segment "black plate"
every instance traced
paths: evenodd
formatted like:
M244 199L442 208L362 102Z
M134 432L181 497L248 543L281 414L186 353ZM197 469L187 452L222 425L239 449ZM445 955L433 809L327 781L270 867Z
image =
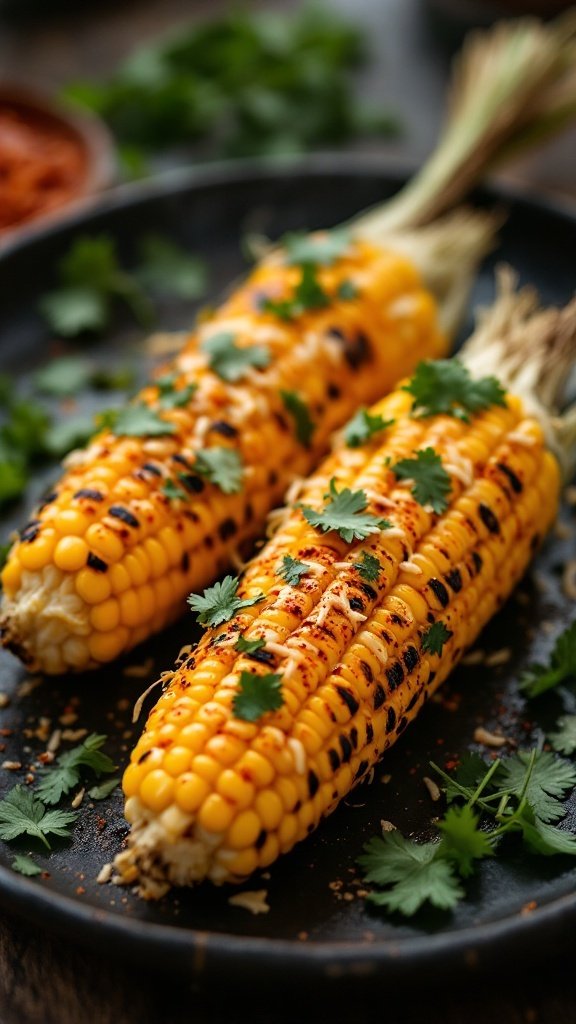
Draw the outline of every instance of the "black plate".
M521 951L537 952L560 937L562 927L576 919L575 872L570 859L518 857L487 862L469 886L469 898L451 915L428 912L405 924L370 909L356 893L361 886L354 863L366 839L378 832L380 819L390 819L406 834L427 834L435 810L422 783L430 758L445 763L469 748L476 725L498 726L518 742L531 743L539 733L517 692L516 681L525 664L549 652L553 634L566 625L573 613L559 587L559 568L568 555L571 541L549 540L527 580L478 642L487 652L511 646L512 661L498 669L460 668L443 691L444 704L431 703L375 772L373 784L359 787L315 835L243 889L267 889L271 912L256 917L227 903L232 890L206 887L172 894L156 904L146 904L126 890L94 882L102 865L113 858L126 832L119 793L101 804L83 800L73 842L38 857L50 876L29 881L10 870L15 845L0 847L0 904L102 949L201 976L227 969L246 978L278 979L294 972L313 978L355 975L382 980L385 974L481 965ZM2 370L23 375L46 360L51 342L35 310L39 295L53 284L53 264L79 232L111 232L129 264L141 233L158 229L206 257L211 266L213 296L244 269L240 239L249 228L276 237L287 229L332 225L392 193L403 179L375 163L339 158L281 167L214 168L124 190L100 207L12 248L0 260L0 353ZM22 734L45 715L57 727L59 716L70 706L78 715L76 726L110 734L107 750L123 766L138 729L130 725L130 709L136 697L195 635L189 619L104 671L86 676L45 682L24 698L16 696L26 673L9 654L0 654L0 689L14 696L1 715L0 726L15 732L2 738L3 758L24 764L21 772L0 771L0 794L10 789L45 744ZM483 199L504 201L509 213L498 256L516 265L523 279L536 282L546 303L565 303L574 287L570 266L576 246L576 216L525 198L497 195ZM118 361L134 349L142 332L120 323L108 341L94 346L95 355ZM163 326L184 328L191 320L192 308L172 303L162 310ZM473 299L487 302L493 295L492 268L488 265L479 278ZM141 679L125 676L123 667L154 660ZM560 707L552 697L539 718L539 727L553 720ZM2 533L23 521L23 507L3 523ZM32 503L51 470L32 486L26 505ZM570 808L567 824L571 826L576 807Z

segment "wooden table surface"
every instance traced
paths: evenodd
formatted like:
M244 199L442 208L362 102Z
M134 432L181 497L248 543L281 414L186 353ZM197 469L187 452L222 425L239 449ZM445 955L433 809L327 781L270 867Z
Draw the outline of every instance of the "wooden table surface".
M53 935L49 930L3 915L0 921L0 1024L178 1024L192 1020L198 1024L241 1024L249 1019L256 1024L282 1024L330 1013L332 1022L375 1020L377 1014L389 1024L553 1024L576 1023L573 951L552 960L541 950L541 970L524 969L522 964L503 963L500 974L467 981L455 977L441 986L415 980L409 991L392 992L384 985L376 997L357 981L329 994L317 992L259 996L253 983L242 992L200 991L184 979L170 979L127 963L111 961ZM0 23L0 66L3 76L25 80L54 88L72 78L103 74L120 60L133 46L196 14L212 14L227 7L221 0L126 0L77 5L64 16L16 23ZM392 161L421 159L432 147L440 121L448 60L416 0L323 0L368 27L377 59L362 76L358 88L373 99L381 96L383 106L396 112L406 126L403 138L395 143L363 145L362 150L382 149ZM528 187L568 201L576 199L576 131L571 131L539 155L516 165L505 174L505 182ZM291 7L290 0L274 6ZM274 5L253 3L254 8Z

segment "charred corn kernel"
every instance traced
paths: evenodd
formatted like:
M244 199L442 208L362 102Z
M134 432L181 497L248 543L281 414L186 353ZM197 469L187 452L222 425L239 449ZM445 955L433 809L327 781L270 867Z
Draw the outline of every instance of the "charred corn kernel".
M61 538L57 543L54 552L54 563L57 568L69 572L74 572L79 570L85 566L89 552L88 546L84 539L78 536L67 536Z
M67 668L64 646L72 637L85 638L94 627L91 608L115 596L120 603L120 618L127 650L185 610L187 593L203 589L230 564L236 551L263 533L268 512L277 506L295 475L303 476L315 466L327 448L331 432L348 421L359 405L371 402L423 359L442 354L446 347L435 304L411 259L366 241L354 240L334 265L318 267L319 281L333 300L326 308L311 309L288 322L258 308L255 297L287 295L297 285L301 269L288 265L280 252L268 258L206 324L200 326L174 362L175 389L196 389L185 408L158 408L158 387L150 383L137 398L166 423L166 436L125 438L106 430L91 441L89 448L66 468L51 500L37 513L37 535L33 541L20 540L8 560L33 576L23 576L9 568L10 587L4 589L0 611L3 643L24 654L29 667L50 672ZM203 346L214 334L230 333L239 348L257 344L270 351L269 365L236 381L225 381L212 368ZM194 472L195 455L204 448L228 448L237 456L241 470L240 490L229 493ZM280 395L291 391L309 408L314 427L309 443L304 445ZM117 648L117 634L110 642L67 646L76 651L73 669L98 667L95 651ZM75 590L82 603L70 616L62 617L61 590L65 573L76 573ZM358 282L358 295L351 301L336 298L342 281ZM287 711L293 715L304 694L298 679L287 701ZM286 623L286 608L270 610L269 625ZM181 498L171 498L168 483L180 490ZM47 538L50 529L56 530L58 544ZM78 651L86 650L86 665L80 664ZM41 575L46 567L55 567L58 572ZM92 568L102 576L81 575ZM109 632L118 629L110 618ZM153 590L137 591L148 583Z
M211 793L203 803L198 813L198 824L207 831L213 833L217 833L224 832L229 826L234 816L234 807L219 794Z
M111 586L108 576L105 574L90 568L85 568L78 573L75 579L75 588L78 595L86 604L91 605L98 604L108 599L111 594Z
M171 804L174 794L174 781L166 772L161 769L155 769L147 774L142 783L140 790L140 795L143 802L150 810L159 813L165 810Z
M178 667L162 698L187 696L199 704L186 724L175 723L175 749L194 750L192 761L182 763L211 788L193 811L191 803L178 805L195 816L178 842L191 842L190 882L206 876L217 882L238 880L303 839L367 774L384 751L393 744L511 590L530 558L534 535L543 535L553 519L559 488L558 468L539 435L525 458L515 450L515 470L507 466L508 439L530 423L521 405L511 403L465 421L443 417L411 418L403 395L381 401L371 412L390 420L390 408L404 408L394 426L354 452L338 447L303 488L298 502L317 508L335 476L340 486L368 492L376 508L379 502L397 535L388 538L386 527L365 541L351 543L313 529L298 507L291 509L270 541L246 567L238 593L243 596L261 589L264 601L205 634L192 658ZM149 801L141 796L142 811L131 829L129 865L137 864L143 892L182 881L181 856L171 876L171 837L162 838L157 819L151 822ZM433 446L449 476L450 488L445 512L435 515L422 509L409 486L400 486L385 464ZM234 707L241 670L264 676L273 669L281 677L283 706L251 723L236 718ZM285 555L325 566L323 576L311 575L289 589L278 578L278 566ZM272 661L259 663L235 651L231 642L249 621L251 636L275 636L264 642ZM355 567L361 551L369 550L383 566L380 575L368 585ZM481 435L487 441L487 457L480 468L466 462L469 443ZM426 633L439 622L449 631L440 654L426 650ZM165 714L161 712L146 727L159 744ZM131 774L127 784L132 800L138 799ZM206 844L202 829L219 838ZM213 650L216 635L222 645Z

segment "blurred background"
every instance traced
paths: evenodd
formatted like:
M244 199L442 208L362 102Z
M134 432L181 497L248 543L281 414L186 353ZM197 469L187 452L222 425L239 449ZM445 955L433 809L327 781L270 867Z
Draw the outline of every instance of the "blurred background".
M414 165L431 149L439 128L450 58L467 30L505 16L530 12L551 17L568 5L560 0L324 0L314 4L288 0L235 3L216 0L107 0L80 5L64 0L0 0L0 230L5 232L63 206L72 198L120 182L142 178L183 164L250 156L283 156L322 150L380 154L392 163ZM572 131L505 174L507 182L526 184L561 197L576 197L573 155L576 151L576 131ZM78 111L71 121L62 122L54 100Z

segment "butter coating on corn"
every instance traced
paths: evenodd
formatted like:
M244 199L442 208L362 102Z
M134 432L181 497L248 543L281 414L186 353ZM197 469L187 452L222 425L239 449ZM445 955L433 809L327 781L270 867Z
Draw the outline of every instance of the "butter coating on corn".
M555 517L560 483L558 460L547 448L544 428L520 397L508 392L503 407L494 405L465 420L447 415L411 416L412 395L399 389L370 410L395 424L363 445L352 462L347 447L337 448L302 489L300 506L321 508L331 479L342 489L370 494L369 511L388 520L388 527L348 544L336 530L323 534L307 522L300 507L289 510L274 536L246 568L238 593L241 598L263 598L207 632L197 649L177 668L147 722L124 776L127 818L132 827L127 849L116 858L119 879L138 883L141 894L155 899L169 887L209 879L216 883L241 881L257 869L266 867L301 840L360 782L408 725L513 590ZM533 300L524 292L517 298L506 289L476 340L492 346L493 355L518 363L513 382L536 360L538 372L556 362L558 381L575 359L576 306L562 313L533 314ZM402 458L433 447L450 479L447 509L439 515L415 498L411 480L397 480L393 468ZM281 676L283 704L254 721L241 719L236 710L242 672L258 676L264 685L268 672ZM286 555L315 567L292 587L284 582L278 569ZM429 632L441 624L444 640L439 651L425 641ZM252 654L238 651L238 638L262 643ZM576 411L563 419L563 430L576 436ZM365 564L381 566L375 576L359 570ZM521 338L530 342L521 364ZM536 385L534 394L543 409L544 397Z

